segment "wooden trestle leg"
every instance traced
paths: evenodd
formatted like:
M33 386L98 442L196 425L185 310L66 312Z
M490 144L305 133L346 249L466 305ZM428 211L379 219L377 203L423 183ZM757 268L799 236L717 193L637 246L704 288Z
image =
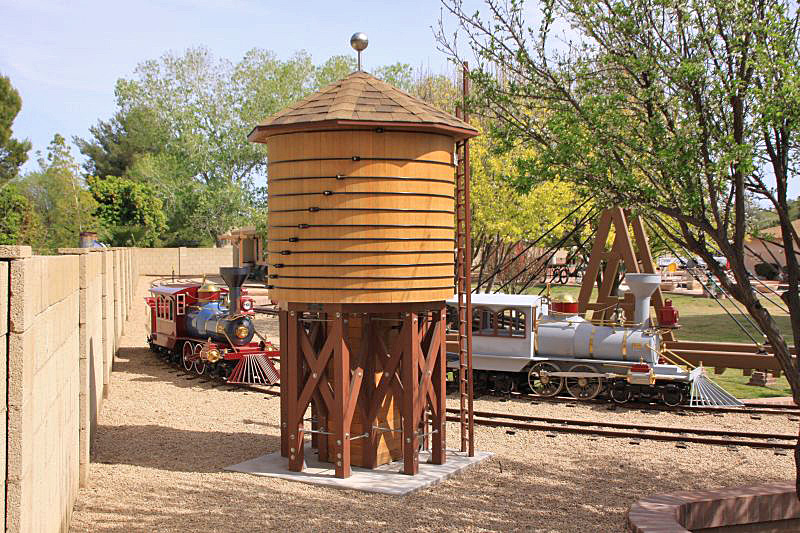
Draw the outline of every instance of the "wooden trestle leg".
M418 451L419 445L417 406L415 391L419 383L418 377L419 339L418 314L413 312L405 314L403 326L403 349L401 367L401 378L403 391L401 407L403 443L403 474L414 475L418 472Z
M387 402L399 402L401 420L403 473L413 475L419 470L419 445L421 437L427 436L431 443L431 463L445 463L446 425L446 311L443 303L432 311L419 306L412 312L385 311L386 317L355 311L349 314L337 304L310 311L300 304L290 304L289 310L282 313L281 388L281 448L288 458L290 471L302 471L304 464L304 419L307 408L312 405L312 433L321 460L334 462L336 476L343 478L351 475L351 442L361 438L361 465L377 467L377 450L383 434L399 430L383 427L377 417ZM348 335L359 329L351 321L362 320L358 348L351 352ZM398 336L387 336L383 326L399 318L403 322ZM358 435L352 435L354 414L359 411ZM423 421L430 411L430 429ZM385 341L391 337L391 349Z
M287 343L288 312L284 310L280 310L279 316L280 352L280 371L283 375L280 380L280 393L282 398L288 397L286 386L288 379L284 373L288 370ZM280 406L281 421L280 430L281 457L289 457L287 410L288 402L281 399Z
M301 409L299 404L303 373L302 358L300 354L299 337L299 330L302 326L298 319L298 312L292 311L288 312L287 338L287 363L286 375L287 413L287 425L289 452L289 471L302 471L304 463L304 442L303 419L305 408Z
M446 460L446 310L433 313L431 328L438 328L438 342L433 349L433 356L437 358L434 363L432 381L434 397L432 401L432 421L431 428L432 434L431 463L436 464L445 464ZM437 336L433 336L433 341L437 341Z

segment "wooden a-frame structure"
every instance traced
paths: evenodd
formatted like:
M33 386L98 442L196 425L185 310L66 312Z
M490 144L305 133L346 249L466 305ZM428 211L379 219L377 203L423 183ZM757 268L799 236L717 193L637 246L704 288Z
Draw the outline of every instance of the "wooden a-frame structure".
M641 216L633 216L621 207L614 207L603 211L600 217L596 235L578 299L579 313L588 319L588 312L592 311L592 320L608 321L616 308L624 309L626 320L632 320L635 301L632 294L627 294L621 298L611 294L616 276L623 264L626 272L656 273L647 235ZM665 306L661 288L657 288L651 298L651 305L659 312ZM604 262L605 263L596 300L590 303L591 295ZM611 248L607 250L607 241L613 226L614 238ZM663 334L664 340L673 340L673 333L669 330Z

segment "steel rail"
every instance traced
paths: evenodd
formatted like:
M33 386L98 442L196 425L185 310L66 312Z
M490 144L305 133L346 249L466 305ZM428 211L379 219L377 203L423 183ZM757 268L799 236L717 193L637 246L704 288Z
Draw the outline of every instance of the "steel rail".
M482 418L474 418L474 424L491 427L507 427L525 430L594 435L610 437L625 438L640 440L652 440L687 443L685 442L716 445L794 450L795 443L789 443L709 437L671 434L667 433L643 433L636 431L602 429L603 424L598 422L591 424L596 427L581 427L565 425L528 423L509 420L501 420ZM445 420L455 422L460 420L458 416L447 416ZM798 438L792 435L793 440Z
M793 414L800 415L800 407L786 405L754 404L747 404L743 407L712 407L681 405L677 406L668 406L661 404L652 404L640 402L628 402L621 404L600 398L589 400L579 400L567 396L543 397L526 393L511 393L512 397L520 399L556 403L569 403L573 404L589 402L596 404L606 404L615 408L632 410L637 409L644 409L656 411L676 411L705 413L754 414L771 414L784 415Z
M759 439L771 439L797 441L798 437L792 434L774 434L755 432L744 432L725 430L646 425L588 420L580 420L505 413L499 413L483 411L475 411L475 415L483 418L502 419L530 422L546 422L558 424L581 426L593 426L642 431L655 431L653 432L691 434L707 436L720 436ZM447 412L458 412L457 409L448 408Z

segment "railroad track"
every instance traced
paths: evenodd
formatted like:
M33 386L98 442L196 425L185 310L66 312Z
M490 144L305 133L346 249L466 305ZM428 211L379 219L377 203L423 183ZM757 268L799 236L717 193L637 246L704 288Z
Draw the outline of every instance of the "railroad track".
M474 411L474 421L476 425L538 431L546 431L552 434L561 433L581 434L621 438L627 438L636 443L640 440L653 440L683 443L695 443L739 447L769 448L781 450L793 450L798 437L790 434L772 434L756 432L743 432L698 428L680 428L585 420L579 420L483 411ZM211 388L224 387L229 391L248 391L279 397L281 392L263 386L243 384L229 384L221 378L185 372L182 368L160 357L157 359L176 376L201 383L212 383ZM459 422L458 409L447 408L447 421ZM743 411L733 410L739 414Z
M776 434L693 428L680 428L605 422L586 420L579 420L479 411L474 411L474 424L492 427L505 427L526 430L595 435L609 437L626 438L634 440L653 440L684 443L695 443L740 447L768 448L787 450L794 449L798 436L790 434ZM460 421L457 409L447 408L447 421Z
M757 415L768 414L800 417L800 408L793 405L759 404L747 404L743 408L727 407L699 407L684 405L672 407L661 404L653 404L637 402L630 402L623 404L619 404L607 399L600 398L587 401L593 404L603 404L622 409L675 412L722 413ZM551 397L542 397L527 393L511 393L511 395L502 395L498 397L526 400L533 402L574 404L588 402L565 396Z

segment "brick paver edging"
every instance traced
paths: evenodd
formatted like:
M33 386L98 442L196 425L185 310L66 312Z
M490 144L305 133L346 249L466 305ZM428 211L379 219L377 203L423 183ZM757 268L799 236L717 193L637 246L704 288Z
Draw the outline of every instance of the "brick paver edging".
M684 491L658 495L642 499L633 504L627 514L627 524L629 531L637 533L686 533L690 530L731 525L800 518L800 503L797 499L794 480L761 485L730 488L712 491Z

